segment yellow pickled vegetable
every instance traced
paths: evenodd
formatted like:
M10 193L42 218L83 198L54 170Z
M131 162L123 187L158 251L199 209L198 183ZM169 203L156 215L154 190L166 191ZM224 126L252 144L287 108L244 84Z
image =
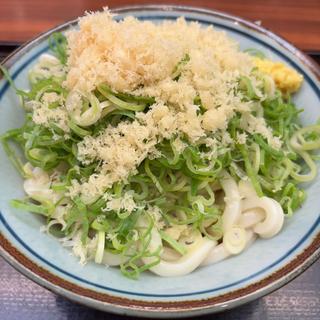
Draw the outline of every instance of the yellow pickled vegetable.
M292 93L297 91L301 86L303 80L303 76L293 69L281 62L276 62L266 59L254 58L254 64L260 71L269 75L272 77L277 87L284 93Z

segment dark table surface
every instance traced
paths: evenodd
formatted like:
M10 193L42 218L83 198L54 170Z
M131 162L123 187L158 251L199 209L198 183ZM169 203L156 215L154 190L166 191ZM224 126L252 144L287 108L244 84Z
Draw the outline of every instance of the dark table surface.
M34 283L16 271L0 257L0 320L57 320L98 320L102 319L123 320L129 318L101 312L76 304L56 295ZM216 8L257 20L262 17L268 27L280 33L288 38L302 49L313 54L313 58L319 62L320 42L319 32L315 32L315 26L320 27L320 0L305 1L277 0L263 1L263 6L268 10L261 10L262 1L238 1L185 1L190 4ZM214 315L209 315L198 319L263 320L316 320L320 319L320 261L318 261L300 276L282 288L260 299L230 311ZM94 9L98 6L106 5L105 1L89 1L79 0L68 1L71 10L57 11L65 13L58 18L52 16L52 9L62 3L62 1L14 0L0 0L0 61L15 48L17 44L63 20L78 15L85 9ZM294 32L297 28L301 31L302 26L314 31L308 35L308 32ZM111 6L115 6L119 1L108 1ZM38 14L32 7L43 10L42 14ZM7 32L6 22L13 27ZM135 3L149 2L151 1L131 1ZM276 6L279 10L272 10L272 6ZM120 1L122 5L130 1ZM268 14L272 12L277 14Z
M260 21L263 26L282 36L299 48L309 53L314 52L320 52L320 39L319 35L320 25L320 0L223 0L112 0L54 0L49 1L37 0L0 0L0 41L21 43L54 26L69 20L74 19L83 14L87 10L98 10L105 6L112 8L121 6L147 4L169 4L194 6L226 12L230 14L237 15L252 21Z
M124 320L130 318L101 312L74 303L54 294L31 281L19 273L0 257L0 320L7 320L99 320L103 319L118 320ZM320 280L320 261L316 261L308 270L291 282L282 288L260 299L235 309L218 314L196 318L204 320L212 319L218 320L320 320L320 294L319 290Z

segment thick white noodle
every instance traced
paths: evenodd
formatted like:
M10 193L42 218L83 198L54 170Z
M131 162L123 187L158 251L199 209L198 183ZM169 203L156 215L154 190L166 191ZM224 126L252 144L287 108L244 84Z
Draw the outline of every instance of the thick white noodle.
M243 205L242 203L242 211L240 216L237 222L237 225L241 227L246 229L251 228L255 225L263 220L265 216L265 211L261 208L254 208L250 210L244 212ZM258 197L250 181L248 180L240 180L238 184L239 190L240 195L242 199L254 198Z
M255 226L255 225L263 220L265 216L265 213L263 209L261 208L253 208L253 209L243 212L242 212L238 221L238 225L243 228L251 228Z
M223 245L222 243L212 249L204 260L202 261L201 266L205 266L213 264L223 260L227 258L231 255L226 249Z
M283 225L284 215L280 204L276 201L267 197L258 198L250 182L246 181L240 181L239 188L235 180L228 175L221 180L221 185L225 193L225 209L223 215L223 223L224 235L223 242L218 245L216 241L210 240L198 233L192 245L188 245L188 253L182 256L169 247L163 247L161 236L157 229L153 228L151 234L151 239L148 250L155 253L159 248L162 250L159 264L150 268L150 271L160 276L167 277L181 276L190 273L200 266L207 266L221 261L233 255L238 254L250 246L255 240L257 234L265 238L271 237L278 233ZM112 266L116 266L127 261L128 258L105 251L103 256L102 263ZM144 257L141 259L144 264L149 264L155 262L155 257ZM141 220L140 225L145 225L145 221Z
M222 218L223 222L223 231L224 233L233 226L235 225L240 216L241 210L241 199L238 188L237 184L233 178L229 174L225 174L224 178L220 180L220 182L225 194L225 207Z
M278 202L271 198L267 197L260 197L262 198L255 197L251 197L246 199L242 203L242 207L243 211L251 210L255 208L260 208L264 210L265 215L264 219L253 227L253 231L263 238L268 238L272 237L278 233L281 229L283 225L284 219L284 214L281 206Z
M32 170L32 176L24 181L23 187L27 195L33 199L40 202L49 201L55 203L62 197L60 195L49 188L51 183L49 175L45 171L37 167Z
M160 258L166 261L175 261L182 257L181 256L178 252L173 249L168 247L164 247L162 252L160 256L162 257Z
M243 198L253 197L257 197L257 196L256 192L251 183L249 180L240 180L238 184L239 192L240 196L243 200Z
M234 255L239 253L243 251L246 245L246 233L245 229L237 226L233 226L224 233L223 238L223 242L222 242L227 251Z
M200 235L194 242L192 245L188 246L188 253L175 261L164 261L162 258L159 263L159 264L149 269L154 273L160 276L167 277L181 276L190 273L198 267L212 249L217 244L216 242L203 237ZM162 247L162 241L159 232L154 228L152 231L152 238L148 249L152 252L157 250L160 247ZM150 257L141 258L145 264L148 264L154 262L154 258Z
M222 243L213 248L206 257L201 264L201 266L205 266L217 263L231 256L231 253L227 250L223 244L224 243ZM248 248L255 240L256 239L256 235L250 230L246 230L246 245L244 249Z

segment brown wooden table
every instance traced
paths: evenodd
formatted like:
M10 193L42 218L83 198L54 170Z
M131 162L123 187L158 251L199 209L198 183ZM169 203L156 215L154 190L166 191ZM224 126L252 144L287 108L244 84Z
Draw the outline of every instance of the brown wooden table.
M252 21L261 21L263 26L268 28L284 37L299 48L310 54L319 61L320 53L320 0L307 0L303 1L285 0L221 0L149 1L140 0L136 1L116 0L103 1L97 0L0 0L0 60L21 43L54 26L83 14L84 10L96 10L108 4L110 8L129 4L160 3L198 6L223 11L246 18ZM49 320L61 319L66 320L98 320L102 319L119 320L124 320L129 318L109 314L93 310L73 303L42 288L21 275L0 258L0 320L40 320L44 319ZM200 317L204 320L214 319L219 320L315 320L320 318L320 260L302 275L281 289L263 298L236 309L213 316Z
M96 10L107 5L111 8L124 5L149 3L150 4L172 4L198 6L227 12L254 21L261 21L263 26L268 28L282 36L304 51L320 53L320 0L221 0L191 0L177 1L171 0L167 1L157 0L61 0L0 0L0 42L15 43L21 43L54 26L68 20L73 19L81 15L87 10Z

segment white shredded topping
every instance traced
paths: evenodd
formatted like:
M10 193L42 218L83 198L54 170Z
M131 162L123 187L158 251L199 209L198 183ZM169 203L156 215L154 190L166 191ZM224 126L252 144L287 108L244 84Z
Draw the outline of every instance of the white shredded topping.
M212 26L203 28L197 23L188 23L182 18L157 24L128 17L118 23L106 9L102 12L89 14L79 19L79 29L68 32L68 73L64 85L71 91L77 90L85 94L92 91L100 84L105 83L113 90L138 95L154 97L156 102L147 113L136 113L136 119L132 122L121 122L115 127L110 125L96 137L87 136L78 145L78 159L86 165L95 161L99 164L95 174L89 177L88 181L81 183L74 181L69 191L70 196L82 194L92 197L102 194L117 181L125 181L146 158L154 159L162 155L156 148L156 145L164 139L169 139L176 135L186 137L191 143L195 143L218 131L222 138L221 144L227 145L234 142L226 131L229 120L234 116L235 112L250 113L253 103L245 101L238 89L239 76L249 77L256 91L261 81L252 76L253 61L248 55L240 51L237 43L228 37L224 32L215 30ZM272 132L261 120L252 116L244 127L250 133L261 133L273 147L280 145L280 140L273 137ZM178 138L173 144L179 153L186 147ZM179 77L173 79L172 74L178 64L179 71ZM197 97L201 99L202 113L196 102ZM239 137L239 143L245 143L245 134ZM179 64L187 55L188 57L184 64Z
M118 212L125 211L129 213L130 213L134 211L139 208L139 207L134 200L133 197L132 193L126 192L120 198L116 198L112 195L108 193L105 193L103 197L106 201L106 207L101 210L105 212L112 211Z

